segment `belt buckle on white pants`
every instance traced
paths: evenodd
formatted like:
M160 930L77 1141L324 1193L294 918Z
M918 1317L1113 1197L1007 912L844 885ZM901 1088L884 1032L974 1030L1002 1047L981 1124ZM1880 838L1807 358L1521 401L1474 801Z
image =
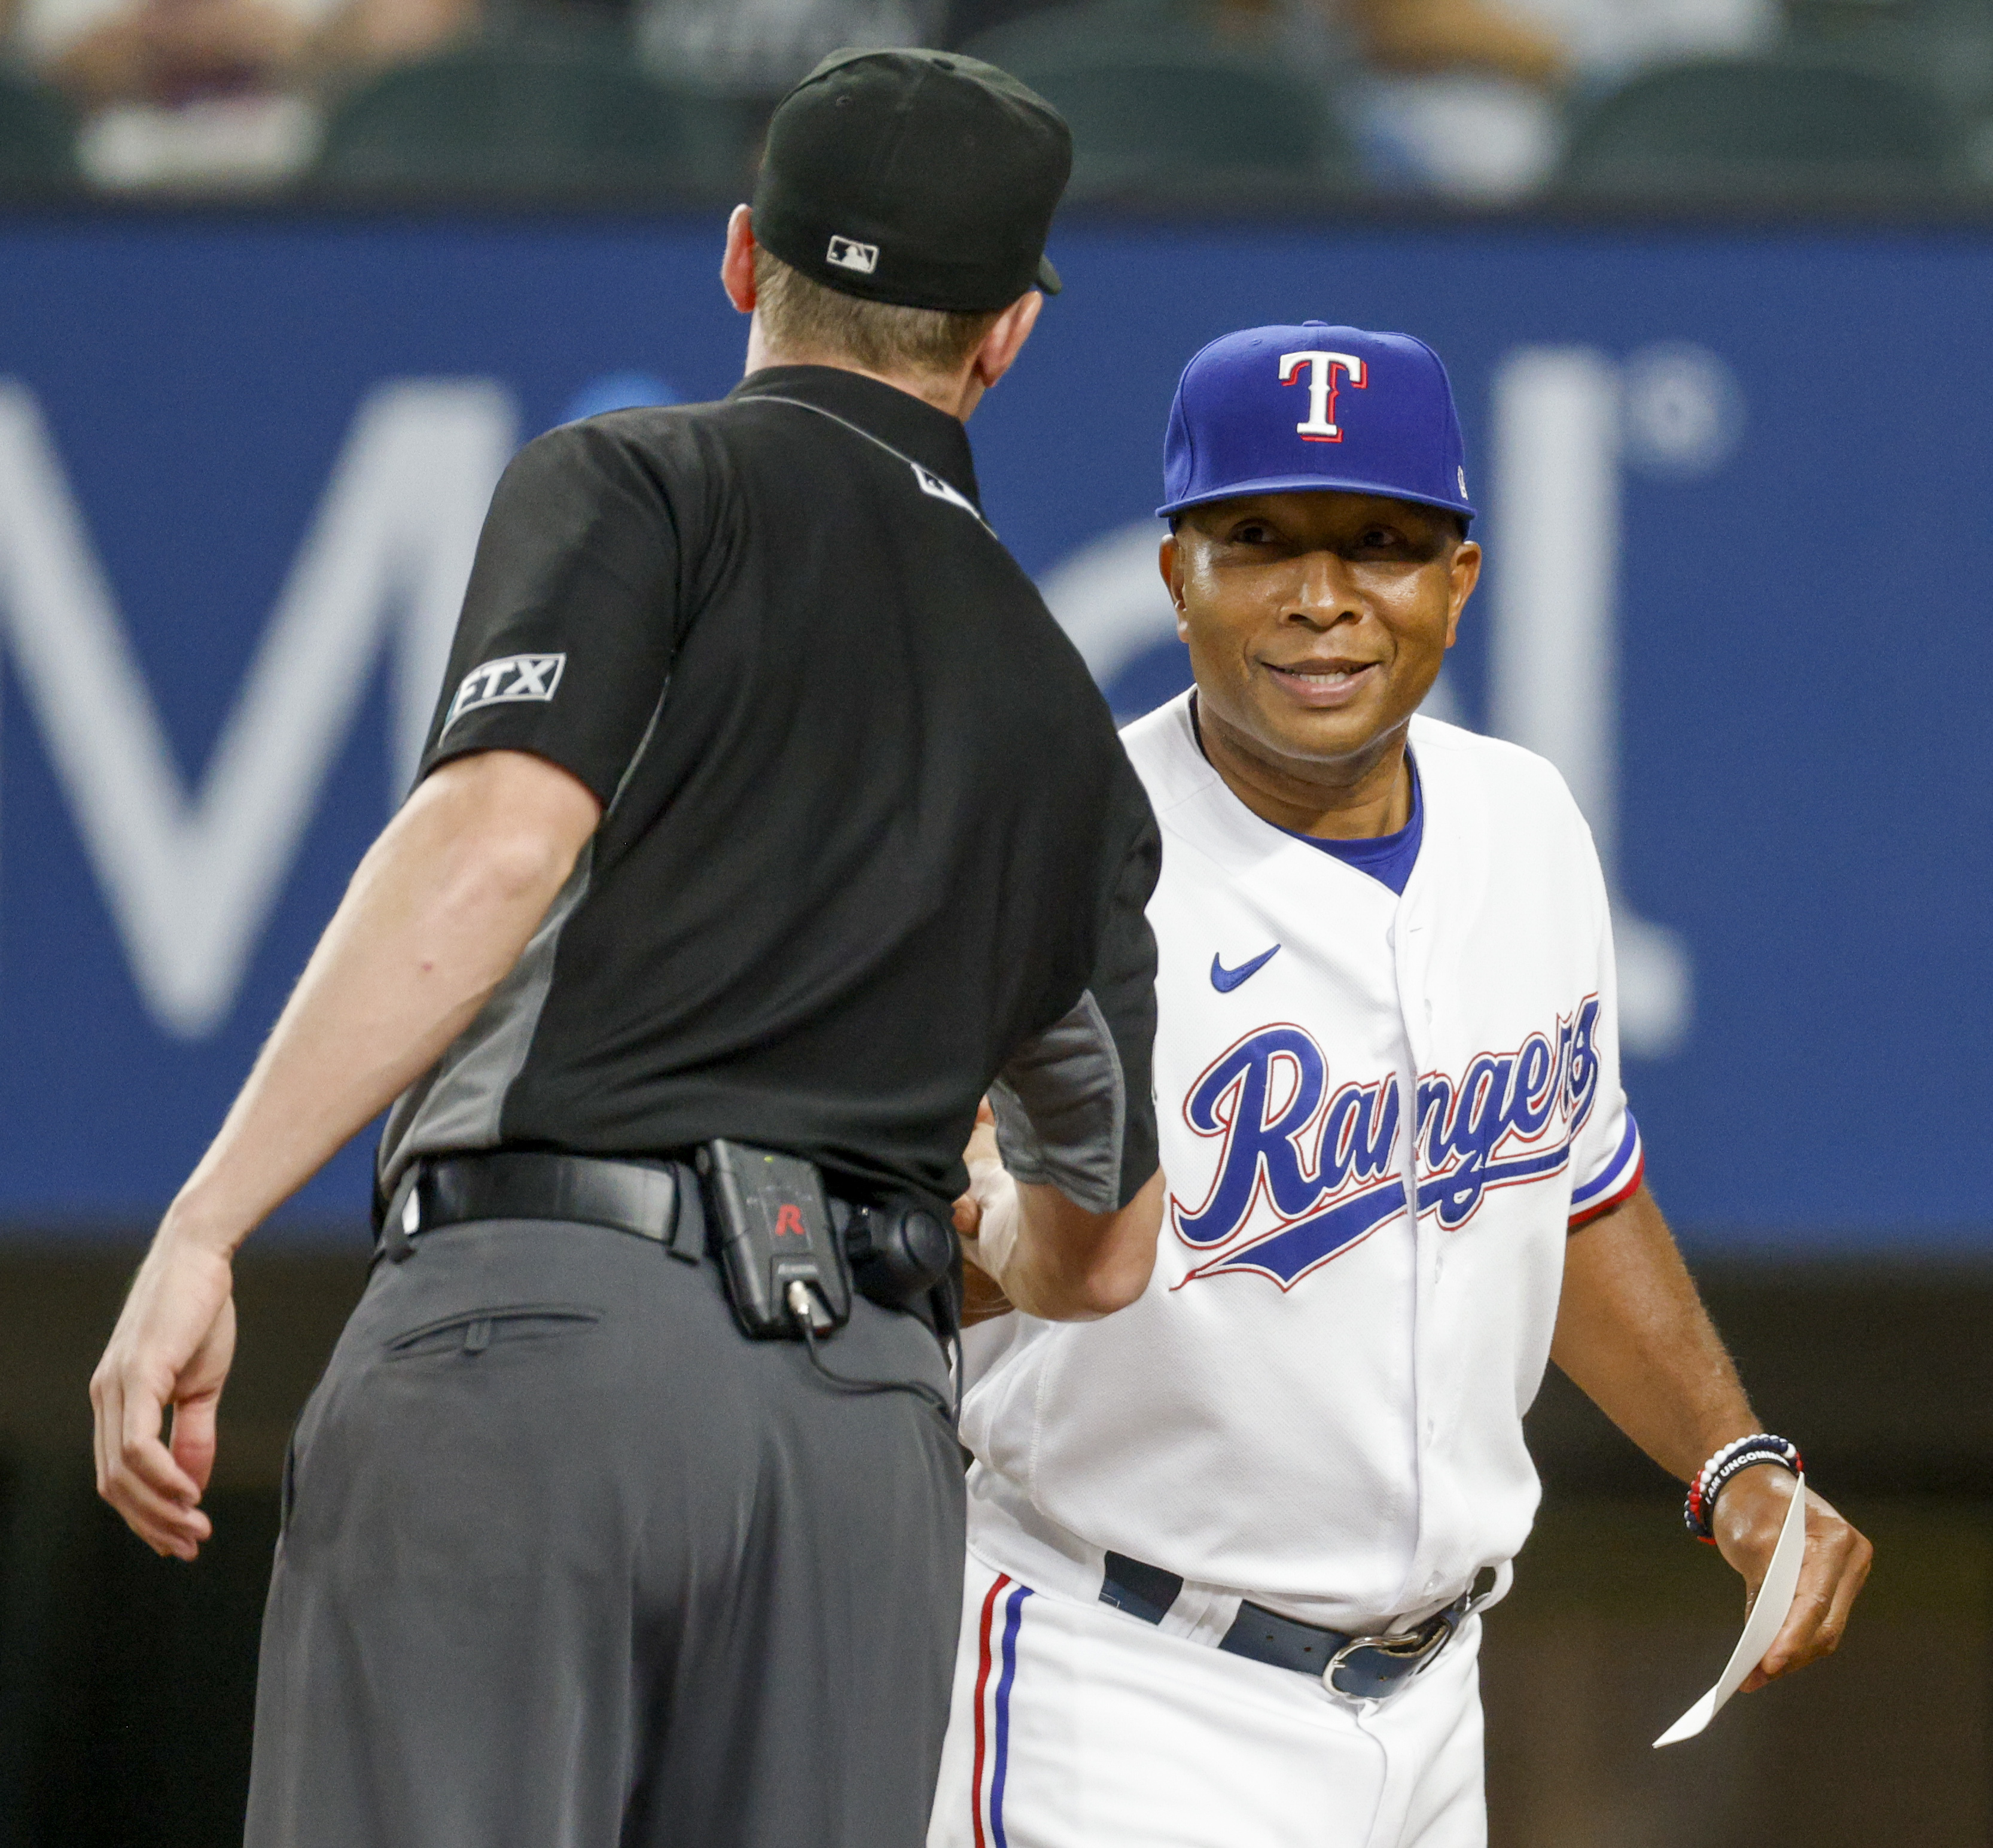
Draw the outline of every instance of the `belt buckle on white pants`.
M1498 1569L1485 1567L1468 1592L1410 1631L1352 1638L1336 1650L1322 1672L1324 1685L1339 1698L1365 1708L1376 1708L1395 1696L1431 1665L1468 1617L1493 1597L1502 1581ZM1386 1658L1366 1678L1362 1667L1352 1659L1366 1652ZM1483 1576L1492 1579L1485 1590L1480 1589ZM1382 1671L1387 1667L1396 1670L1386 1676Z

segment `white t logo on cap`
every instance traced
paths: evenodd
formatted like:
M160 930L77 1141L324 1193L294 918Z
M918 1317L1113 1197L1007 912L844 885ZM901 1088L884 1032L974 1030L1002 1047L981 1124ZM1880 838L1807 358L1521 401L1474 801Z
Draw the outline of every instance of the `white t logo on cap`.
M1308 417L1295 427L1305 440L1338 442L1342 440L1342 433L1334 421L1338 371L1345 375L1352 388L1366 388L1366 364L1359 356L1321 351L1307 351L1283 354L1280 360L1280 381L1284 386L1293 384L1304 364L1308 368L1309 410Z
M875 272L880 253L879 247L834 234L829 240L826 262L831 265L867 275Z

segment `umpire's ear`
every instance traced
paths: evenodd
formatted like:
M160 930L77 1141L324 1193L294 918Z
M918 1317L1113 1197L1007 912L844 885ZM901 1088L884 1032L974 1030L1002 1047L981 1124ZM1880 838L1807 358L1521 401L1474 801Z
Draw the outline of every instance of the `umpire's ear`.
M970 363L973 380L986 390L996 384L1010 368L1035 326L1045 299L1036 289L1027 292L999 314L978 346Z
M757 304L754 258L756 247L750 207L744 204L736 205L730 216L720 272L722 286L733 307L741 313L751 313Z

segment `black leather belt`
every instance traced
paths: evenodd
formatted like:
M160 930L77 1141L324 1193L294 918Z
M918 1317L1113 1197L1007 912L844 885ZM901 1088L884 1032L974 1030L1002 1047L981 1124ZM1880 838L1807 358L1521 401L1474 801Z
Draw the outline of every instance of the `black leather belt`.
M1218 1648L1256 1661L1320 1679L1335 1692L1355 1700L1381 1701L1430 1664L1486 1594L1472 1589L1450 1606L1402 1634L1365 1635L1308 1624L1245 1601ZM1114 1552L1107 1553L1100 1600L1151 1624L1160 1624L1184 1588L1180 1576Z
M497 1220L576 1223L615 1230L658 1242L671 1256L697 1265L707 1251L707 1226L701 1184L691 1164L668 1158L607 1158L542 1151L502 1150L420 1158L402 1176L378 1221L377 1253L398 1262L410 1255L414 1238L446 1226ZM866 1233L870 1210L834 1195L826 1198L832 1227L858 1271L854 1280L861 1293L916 1316L948 1347L955 1335L958 1297L931 1289L911 1299L881 1297L869 1286L863 1269L870 1247L853 1244Z
M674 1255L696 1263L705 1251L706 1231L699 1187L689 1165L670 1161L592 1157L535 1151L501 1151L418 1160L403 1177L383 1214L381 1246L391 1256L405 1256L409 1239L445 1226L498 1219L574 1222L609 1228L658 1241Z

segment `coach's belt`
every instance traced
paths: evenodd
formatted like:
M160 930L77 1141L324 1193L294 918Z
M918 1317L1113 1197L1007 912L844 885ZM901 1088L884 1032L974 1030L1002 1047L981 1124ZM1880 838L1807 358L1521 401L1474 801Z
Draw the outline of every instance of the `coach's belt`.
M1479 1576L1475 1585L1451 1604L1405 1633L1359 1635L1297 1621L1249 1602L1242 1603L1237 1617L1216 1647L1256 1661L1319 1678L1335 1692L1355 1701L1383 1700L1432 1662L1468 1616L1492 1594L1493 1585L1482 1590ZM1159 1624L1184 1587L1181 1576L1113 1552L1108 1552L1100 1600L1148 1623Z
M606 1227L658 1241L676 1255L696 1263L705 1249L706 1234L700 1192L690 1168L674 1162L591 1157L538 1151L497 1151L487 1153L419 1159L405 1174L381 1217L381 1246L391 1258L405 1255L410 1238L443 1227L487 1220L564 1221Z

